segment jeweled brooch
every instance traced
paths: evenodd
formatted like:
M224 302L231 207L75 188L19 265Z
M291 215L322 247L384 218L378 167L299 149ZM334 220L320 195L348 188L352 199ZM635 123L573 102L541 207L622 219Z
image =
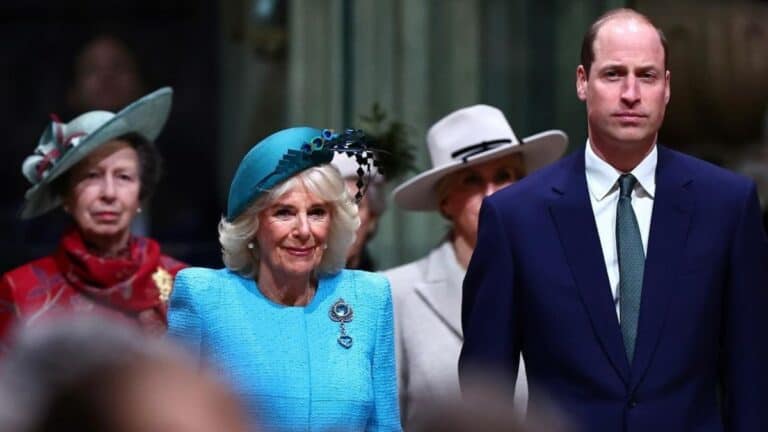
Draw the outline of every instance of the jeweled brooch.
M353 340L351 336L347 335L345 327L345 323L351 322L353 318L353 308L345 302L343 298L339 298L331 307L329 311L329 316L331 320L340 324L340 335L336 341L344 348L348 349L353 345Z

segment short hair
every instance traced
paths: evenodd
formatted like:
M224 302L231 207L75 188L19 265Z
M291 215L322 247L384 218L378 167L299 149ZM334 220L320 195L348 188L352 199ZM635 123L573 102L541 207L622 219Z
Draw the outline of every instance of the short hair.
M122 372L132 365L145 360L170 362L178 366L184 365L196 369L194 362L164 340L144 336L136 327L104 315L79 315L63 314L32 326L18 327L13 339L13 345L4 359L0 382L0 430L27 431L72 430L109 430L109 411L114 408L108 401Z
M127 143L136 151L138 159L140 184L139 199L142 203L146 203L154 193L163 173L163 163L162 158L154 143L137 133L131 132L109 140L110 141L123 141ZM55 194L62 198L66 196L72 186L70 182L72 167L61 176L54 181L51 186Z
M346 184L336 168L327 164L309 168L289 178L258 198L239 216L232 223L222 217L218 227L223 262L228 269L244 276L257 278L260 259L260 252L254 238L259 227L259 213L270 206L280 197L300 184L304 185L309 192L331 205L331 225L326 249L317 270L322 274L335 274L345 266L348 249L354 241L360 221L357 207L346 190Z
M588 79L592 64L595 56L594 51L594 43L598 33L605 23L613 19L621 16L638 18L651 26L656 30L663 48L664 56L664 66L665 70L669 70L669 54L668 43L662 30L655 25L647 16L632 9L628 8L619 8L608 11L596 19L585 34L582 41L580 58L581 64L584 68Z

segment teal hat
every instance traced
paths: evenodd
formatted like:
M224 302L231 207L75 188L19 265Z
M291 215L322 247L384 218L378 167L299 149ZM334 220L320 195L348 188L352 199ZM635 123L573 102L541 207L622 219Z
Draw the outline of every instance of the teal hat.
M337 134L327 129L323 130L310 127L293 127L276 132L256 144L245 156L238 167L231 185L228 199L227 220L231 222L243 213L259 197L287 179L311 167L330 163L335 153L344 153L355 157L360 166L359 173L371 173L376 164L373 154L367 147L365 134L358 130L347 130L341 134Z

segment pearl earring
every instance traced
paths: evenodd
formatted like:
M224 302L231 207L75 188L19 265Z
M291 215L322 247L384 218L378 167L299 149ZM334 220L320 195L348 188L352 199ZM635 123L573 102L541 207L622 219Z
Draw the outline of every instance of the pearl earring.
M253 242L249 242L247 245L247 248L251 250L253 250L255 246Z
M136 212L137 214L142 213L142 208L140 207L138 207Z
M322 245L322 249L324 250L328 249L328 245L329 244L325 243Z

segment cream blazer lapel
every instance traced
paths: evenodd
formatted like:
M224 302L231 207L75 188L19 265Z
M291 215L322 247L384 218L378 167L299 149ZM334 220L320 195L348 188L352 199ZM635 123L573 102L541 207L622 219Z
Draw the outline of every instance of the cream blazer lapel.
M461 324L461 285L464 273L456 260L454 250L449 242L444 242L442 246L433 251L427 258L426 272L424 281L416 283L414 287L417 295L428 307L459 339L463 340Z

